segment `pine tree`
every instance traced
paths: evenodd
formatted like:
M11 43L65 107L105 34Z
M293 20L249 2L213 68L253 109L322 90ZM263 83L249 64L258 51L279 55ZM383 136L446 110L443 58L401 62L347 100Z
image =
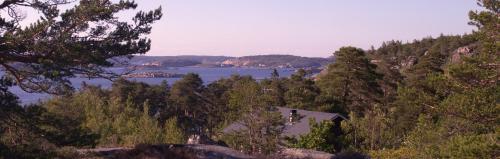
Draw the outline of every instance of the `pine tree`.
M287 82L287 86L288 90L285 93L285 97L286 105L291 108L303 109L310 110L317 110L318 108L315 102L315 98L319 95L319 88L317 88L313 80L307 78L307 73L304 69L300 69L295 73L291 77Z
M328 73L320 78L318 81L318 85L321 89L322 94L320 100L321 101L327 104L334 104L334 108L331 110L344 111L340 113L345 113L352 111L357 114L361 114L365 111L371 109L373 104L379 102L382 93L378 84L377 81L381 79L381 75L375 72L376 66L369 61L363 50L352 47L342 47L334 54L336 58L336 62L328 67Z
M271 74L271 78L269 79L265 79L260 82L266 94L272 98L271 102L273 102L271 104L275 106L284 106L285 104L284 94L286 90L284 89L286 89L283 78L280 78L280 76L277 70L273 68L273 72Z
M198 134L203 130L207 119L207 115L208 109L203 97L201 93L205 90L202 79L197 74L189 73L180 80L174 83L171 90L170 101L172 101L172 108L177 116L179 121L180 125L187 135Z
M450 65L446 73L447 77L451 84L450 90L453 90L450 94L440 105L440 112L444 114L446 126L452 132L459 134L465 134L473 132L477 134L494 133L498 127L500 107L498 100L500 96L499 79L499 63L500 59L498 56L500 49L498 42L500 38L498 27L500 24L500 9L499 11L500 2L484 0L485 1L478 1L481 6L485 7L485 10L480 12L471 12L470 16L473 24L477 26L479 30L475 34L480 43L479 47L480 51L471 57L463 57L462 61Z
M102 68L111 66L115 63L124 63L123 59L131 58L133 54L145 54L150 48L151 40L144 36L151 32L151 24L162 17L161 8L148 12L139 12L131 19L132 23L115 18L119 12L137 8L137 4L132 1L123 1L115 2L108 0L83 0L76 3L65 0L5 0L0 3L0 9L10 13L0 15L0 67L22 88L27 91L36 92L65 93L71 86L69 79L77 74L82 74L91 77L115 77L115 74ZM24 16L19 16L23 13L19 8L31 9L41 14L35 22L23 21ZM65 11L60 6L71 3L76 4ZM27 26L19 24L28 22Z

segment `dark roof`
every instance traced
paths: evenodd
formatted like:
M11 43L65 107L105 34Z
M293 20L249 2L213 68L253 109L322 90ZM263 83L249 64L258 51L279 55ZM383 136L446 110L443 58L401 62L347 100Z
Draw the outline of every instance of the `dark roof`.
M300 116L299 120L293 123L294 124L289 123L289 116L292 109L290 108L281 107L277 107L282 116L285 120L286 122L284 131L282 135L287 136L295 136L304 135L310 132L309 121L310 118L315 118L316 122L320 122L326 120L332 120L336 119L340 117L341 119L345 120L346 118L339 114L333 113L320 112L303 110L299 109L295 109L299 115ZM235 122L227 127L223 130L224 133L228 133L234 131L240 130L244 128L244 126L239 123Z

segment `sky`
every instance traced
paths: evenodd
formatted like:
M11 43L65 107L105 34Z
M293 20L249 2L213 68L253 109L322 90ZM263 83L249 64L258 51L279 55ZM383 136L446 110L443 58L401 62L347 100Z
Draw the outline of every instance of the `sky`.
M162 19L154 24L152 32L149 36L152 40L152 49L145 55L156 56L189 55L214 55L237 56L272 54L287 54L311 57L324 57L331 56L333 52L343 46L353 46L368 49L372 46L378 47L382 42L392 40L411 41L431 36L435 37L441 34L448 35L455 35L473 32L474 27L468 25L468 11L478 9L475 0L136 0L139 6L137 10L149 10L162 6L164 15ZM133 12L126 12L124 16L131 16Z

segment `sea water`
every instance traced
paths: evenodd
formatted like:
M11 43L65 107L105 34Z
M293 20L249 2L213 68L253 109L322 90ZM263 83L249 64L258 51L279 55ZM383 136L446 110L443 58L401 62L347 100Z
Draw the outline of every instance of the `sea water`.
M142 71L160 71L164 72L184 74L191 73L195 73L199 75L206 85L222 78L227 78L234 74L243 75L248 75L252 76L255 80L261 80L270 77L273 69L261 68L238 68L234 67L222 68L191 67L190 67L177 67L173 68L158 69L148 70L139 70ZM25 104L35 103L39 101L47 99L51 97L51 95L44 93L29 93L24 91L18 87L11 87L10 91L17 95L22 103ZM107 88L111 87L112 81L105 79L71 78L70 80L72 84L75 89L79 89L82 83L84 82L90 85L95 85L100 86L103 88ZM163 81L167 81L169 85L172 85L173 83L182 78L129 78L127 80L144 82L148 84L159 84ZM281 77L288 77L294 73L295 69L278 69L277 70ZM119 71L124 68L110 68L115 71Z

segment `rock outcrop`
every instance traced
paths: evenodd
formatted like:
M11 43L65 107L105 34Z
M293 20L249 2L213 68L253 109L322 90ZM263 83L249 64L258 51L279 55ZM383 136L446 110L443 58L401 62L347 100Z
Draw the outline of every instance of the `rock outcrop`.
M401 61L400 65L401 67L401 68L405 69L409 68L414 65L415 65L417 61L417 57L413 56L408 56L405 60Z
M460 47L451 54L451 62L454 63L461 61L462 58L465 57L469 57L473 55L474 53L473 54L473 49L470 48L472 47L465 46L464 47Z

